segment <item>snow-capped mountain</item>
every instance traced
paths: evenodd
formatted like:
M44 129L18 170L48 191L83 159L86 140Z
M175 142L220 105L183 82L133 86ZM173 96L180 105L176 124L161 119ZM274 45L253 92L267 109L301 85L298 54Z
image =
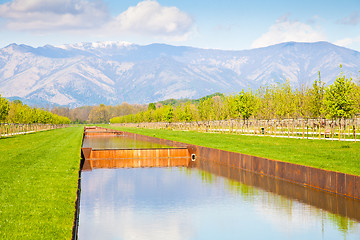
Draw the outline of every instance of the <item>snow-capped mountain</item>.
M360 52L334 45L326 42L308 43L301 43L289 42L263 48L239 51L225 51L173 46L162 44L154 44L142 46L124 42L99 42L56 46L47 45L43 47L35 48L24 45L12 44L0 50L0 93L3 97L20 99L28 104L47 105L65 105L72 106L103 104L119 104L125 101L131 103L147 103L172 98L198 98L215 92L232 93L240 91L244 88L257 88L262 85L285 81L286 78L295 86L302 84L312 84L317 77L320 70L322 79L326 83L332 83L340 73L339 65L342 64L344 73L357 78L360 67Z

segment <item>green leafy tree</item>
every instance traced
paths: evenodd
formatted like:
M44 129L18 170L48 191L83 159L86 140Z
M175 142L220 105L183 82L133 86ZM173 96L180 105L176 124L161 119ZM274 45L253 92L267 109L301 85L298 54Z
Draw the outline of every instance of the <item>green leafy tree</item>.
M255 107L255 97L252 92L253 91L247 92L246 93L243 89L239 94L236 100L237 104L235 105L237 106L236 110L241 116L243 120L247 120L248 119L253 115Z
M167 105L163 107L162 121L167 122L172 122L173 118L173 107L169 105Z
M274 118L275 112L274 99L274 86L266 86L264 87L260 87L257 91L255 97L256 95L256 103L254 112L255 112L257 118L264 119L270 119Z
M214 103L214 99L212 98L203 98L197 105L197 109L200 120L204 120L202 121L209 120L213 120L215 119L214 106L213 108Z
M9 112L9 103L7 99L6 98L2 98L0 94L0 121L4 121L7 117Z
M193 117L193 110L190 103L191 102L187 102L186 104L182 106L183 116L183 120L187 122L194 120Z
M319 72L319 80L315 80L315 81L308 93L309 99L308 108L309 106L310 117L312 118L316 118L321 117L324 110L324 97L325 89L324 84L321 80L320 71Z
M308 117L309 115L309 111L308 107L309 101L308 92L309 92L308 88L304 86L301 86L295 90L295 111L293 115L294 118L301 118Z
M356 87L355 83L353 83L352 78L349 79L341 72L340 76L338 76L334 83L327 87L325 90L324 100L325 112L327 118L350 118L355 114L356 110L356 103L354 97L353 98Z
M239 116L238 101L238 96L234 94L235 95L229 95L224 97L225 107L225 108L227 111L226 116L227 114L227 118L233 119L231 118L238 118Z
M149 103L148 108L148 110L156 110L156 106L155 103Z
M90 113L89 116L89 121L93 123L108 123L110 119L110 116L108 107L103 104L101 104L98 106L93 108Z
M275 107L276 115L279 119L287 118L291 117L294 114L296 106L295 95L294 91L293 91L289 81L287 80L285 83L281 84L275 86L274 96L273 98Z

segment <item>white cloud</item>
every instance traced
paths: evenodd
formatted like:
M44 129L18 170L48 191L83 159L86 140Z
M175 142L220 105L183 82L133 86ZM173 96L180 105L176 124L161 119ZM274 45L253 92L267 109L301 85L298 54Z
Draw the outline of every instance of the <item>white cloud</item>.
M189 15L175 7L167 7L161 6L157 1L143 1L133 7L129 7L126 11L117 16L108 26L114 31L132 33L138 34L138 33L150 35L181 36L186 35L190 30L193 25L193 19Z
M14 0L11 2L5 3L0 5L0 14L1 18L5 19L6 23L5 27L10 30L15 30L20 31L24 30L41 32L44 31L70 30L75 29L87 29L101 26L104 22L108 21L109 15L106 7L102 2L98 1L72 0Z
M265 33L253 42L251 47L254 48L263 47L284 42L294 41L299 42L311 42L322 41L326 40L326 36L322 33L314 28L310 25L303 23L299 21L293 21L288 19L288 16L284 16L279 19L269 28L268 32Z
M102 0L18 0L14 0L0 5L0 18L4 20L6 29L14 31L27 31L39 33L57 32L60 31L64 32L76 30L77 34L85 34L101 36L105 37L109 36L142 35L164 38L170 40L185 40L193 30L194 21L188 14L180 10L176 7L169 7L161 6L157 1L147 0L140 2L135 6L131 6L125 11L114 17L109 14L107 7Z
M353 44L356 43L360 43L360 36L358 36L354 38L346 38L338 40L333 44L341 46L345 47L349 47Z

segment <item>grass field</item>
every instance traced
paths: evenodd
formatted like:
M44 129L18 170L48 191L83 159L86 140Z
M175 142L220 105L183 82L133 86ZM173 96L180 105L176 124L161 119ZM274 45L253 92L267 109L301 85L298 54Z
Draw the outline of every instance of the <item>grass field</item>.
M60 129L6 138L0 138L0 239L71 239L74 218L80 158L80 151L83 127L72 127L70 128Z
M230 134L210 133L203 133L187 131L156 130L150 129L126 128L122 128L110 125L106 126L107 127L145 135L187 143L241 153L299 164L309 166L351 174L360 175L360 142L345 142L318 140L295 139L253 136L247 136Z

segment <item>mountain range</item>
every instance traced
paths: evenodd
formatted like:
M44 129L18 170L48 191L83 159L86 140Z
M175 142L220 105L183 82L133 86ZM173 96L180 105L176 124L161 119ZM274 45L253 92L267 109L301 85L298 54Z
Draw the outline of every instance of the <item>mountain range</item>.
M318 72L321 71L321 79L327 84L332 83L341 72L339 65L342 64L344 74L358 78L360 67L360 52L331 44L327 42L305 43L289 42L262 48L237 51L207 49L159 44L152 44L143 46L124 42L98 42L94 43L83 43L54 46L48 45L36 48L25 45L12 44L0 49L0 96L12 99L19 99L30 105L49 106L59 105L74 107L85 105L96 105L101 103L115 105L123 102L134 103L145 103L154 102L171 98L197 98L217 92L228 93L233 93L249 88L255 89L261 86L277 83L281 83L288 79L293 86L310 85L318 78Z

